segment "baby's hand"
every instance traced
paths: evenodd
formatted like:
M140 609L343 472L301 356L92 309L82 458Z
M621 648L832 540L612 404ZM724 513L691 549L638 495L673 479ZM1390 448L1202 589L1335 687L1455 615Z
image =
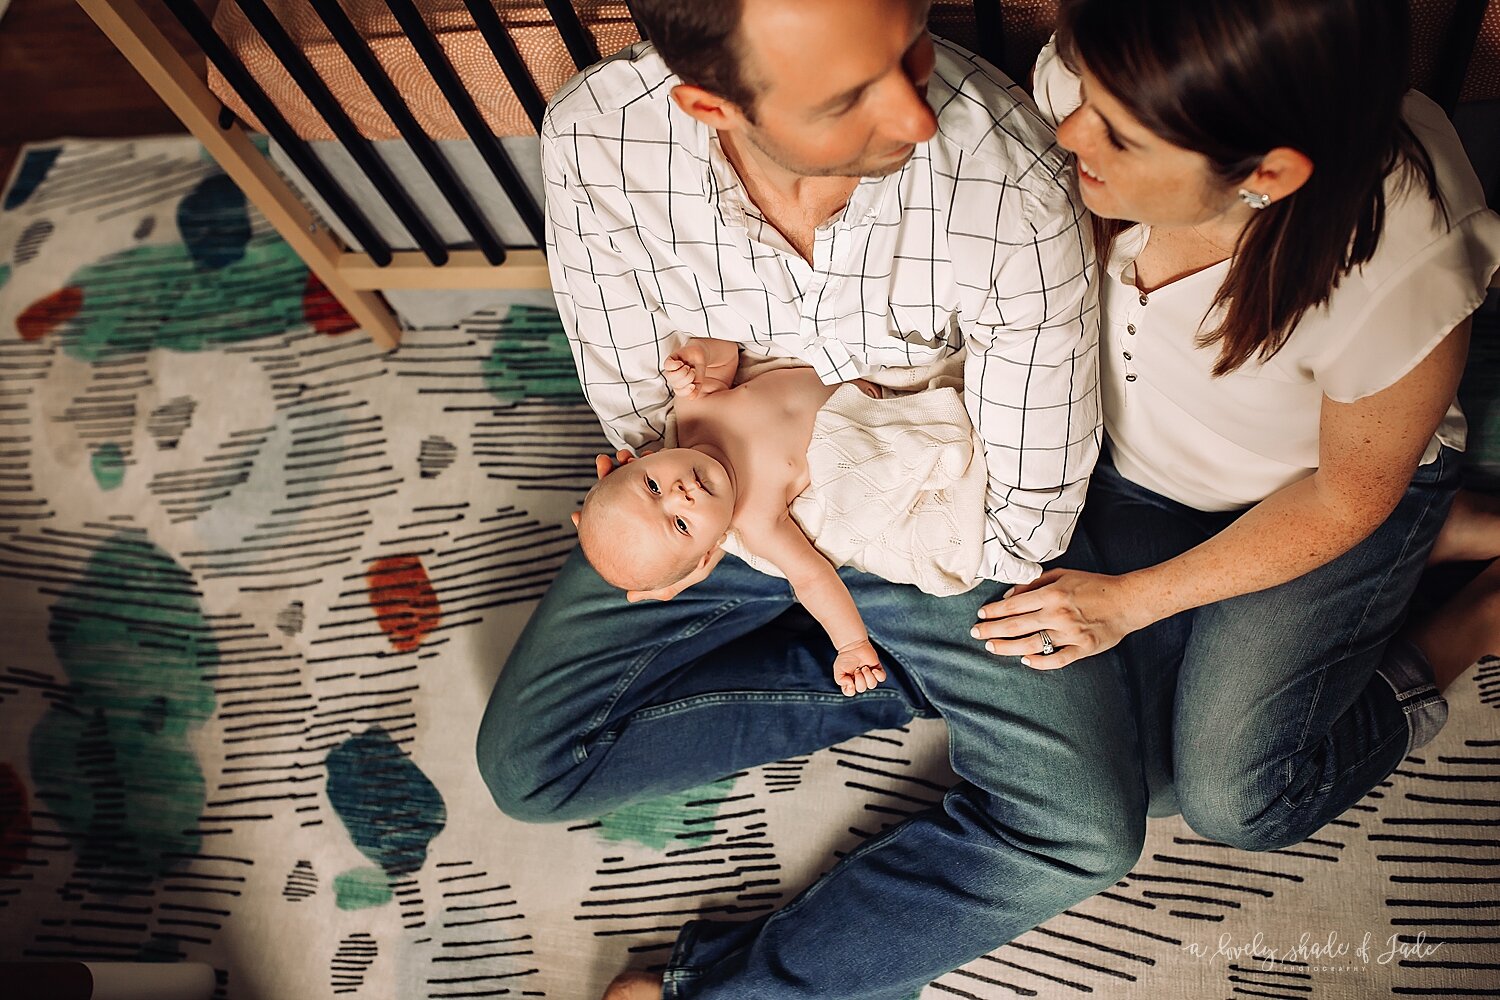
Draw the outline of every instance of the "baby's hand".
M870 690L886 679L886 674L871 643L866 639L839 649L833 668L834 680L847 697Z
M725 373L722 366L711 368L707 351L701 343L690 339L680 349L669 356L663 366L663 374L675 395L680 399L693 400L729 388L735 371L731 368Z

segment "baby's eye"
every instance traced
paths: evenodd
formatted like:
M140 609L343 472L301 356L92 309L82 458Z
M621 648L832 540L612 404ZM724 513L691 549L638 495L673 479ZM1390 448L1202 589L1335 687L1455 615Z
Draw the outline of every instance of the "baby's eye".
M687 535L689 534L688 526L683 518L678 517L674 519L677 530L682 534Z
M648 476L645 481L651 493L656 495L660 495L660 489L656 482Z

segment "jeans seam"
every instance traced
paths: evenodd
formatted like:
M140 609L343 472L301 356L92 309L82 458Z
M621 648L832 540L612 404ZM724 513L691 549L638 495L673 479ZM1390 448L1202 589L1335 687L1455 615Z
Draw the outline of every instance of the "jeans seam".
M746 603L745 598L735 598L724 602L688 623L672 636L654 645L643 649L622 673L621 680L598 710L575 736L573 750L574 762L581 763L587 760L589 755L589 737L602 726L626 691L634 684L647 665L668 646L698 633L733 610Z
M1334 662L1342 662L1348 659L1368 621L1373 607L1385 593L1398 565L1410 551L1414 539L1433 508L1434 494L1430 492L1425 496L1421 511L1413 519L1396 557L1389 562L1379 584L1371 593L1362 611L1358 622L1348 635L1339 656ZM1317 689L1311 699L1297 750L1298 755L1307 747L1307 733L1326 679L1328 667L1325 666L1320 675ZM1378 754L1392 737L1382 742L1361 760L1343 770L1345 774L1358 768ZM1432 485L1437 485L1442 479L1445 461L1441 449L1435 461L1439 466ZM1287 789L1292 785L1295 755L1287 761L1285 781ZM1314 795L1321 795L1342 780L1337 777L1314 790ZM1283 791L1281 798L1290 805ZM1407 731L1409 736L1411 728L1408 722Z
M637 711L630 717L635 721L649 721L674 715L700 706L753 700L774 703L801 703L824 702L838 704L848 700L844 695L832 693L755 691L730 692L720 691L691 697ZM902 700L900 694L893 691L887 692L876 689L856 696L868 700Z
M1392 733L1379 743L1365 756L1344 769L1345 774L1358 769L1379 755L1393 742L1399 738L1404 742L1409 743L1411 729L1409 722L1406 731ZM1336 779L1316 788L1309 798L1315 798L1324 794L1337 785L1340 779ZM1297 810L1300 806L1292 802L1283 791L1280 797L1283 803L1293 810Z

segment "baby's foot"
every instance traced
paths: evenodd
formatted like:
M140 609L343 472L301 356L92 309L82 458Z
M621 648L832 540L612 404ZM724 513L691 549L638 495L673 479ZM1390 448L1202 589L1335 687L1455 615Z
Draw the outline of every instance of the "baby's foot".
M608 986L601 1000L660 1000L662 993L662 975L633 971L618 975Z

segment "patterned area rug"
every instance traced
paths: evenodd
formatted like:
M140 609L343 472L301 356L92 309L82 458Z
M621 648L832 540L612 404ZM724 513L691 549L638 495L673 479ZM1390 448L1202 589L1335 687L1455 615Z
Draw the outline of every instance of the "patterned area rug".
M394 355L373 348L191 140L166 139L34 147L23 156L0 211L0 581L6 650L0 656L0 957L211 962L221 998L594 998L616 970L664 962L676 927L695 913L753 917L787 900L867 835L936 801L948 780L940 723L882 733L570 827L525 827L496 812L472 762L479 713L509 646L572 541L565 519L587 485L601 433L578 393L564 339L552 311L524 305L415 335ZM1469 672L1444 735L1355 808L1298 849L1253 856L1201 841L1176 818L1154 821L1144 857L1126 881L923 991L923 997L1322 998L1500 996L1500 660Z

